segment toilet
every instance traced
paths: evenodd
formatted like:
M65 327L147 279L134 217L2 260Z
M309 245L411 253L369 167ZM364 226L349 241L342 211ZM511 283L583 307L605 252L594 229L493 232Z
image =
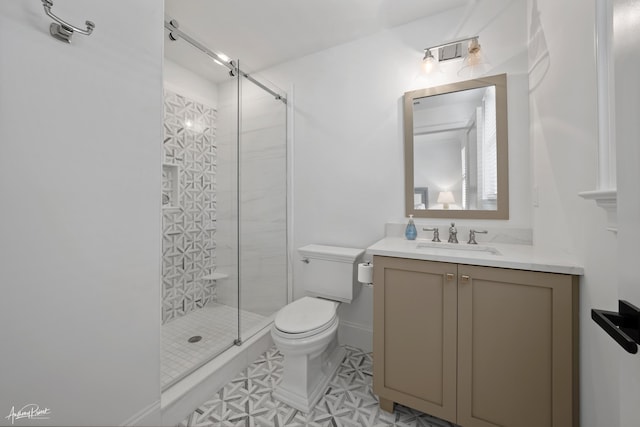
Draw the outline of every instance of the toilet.
M338 319L337 310L340 303L350 303L356 296L361 286L357 281L357 264L364 252L360 249L318 245L306 245L298 249L302 263L301 280L308 295L293 302L282 308L276 315L271 331L275 345L284 356L282 380L274 389L273 397L300 411L307 413L316 405L347 352L337 344Z

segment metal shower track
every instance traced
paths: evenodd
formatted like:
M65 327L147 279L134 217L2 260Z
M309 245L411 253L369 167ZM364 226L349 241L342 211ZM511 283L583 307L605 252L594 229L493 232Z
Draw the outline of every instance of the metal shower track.
M261 88L274 96L276 100L281 100L285 105L287 102L287 98L271 89L240 69L233 61L228 61L224 59L219 55L208 48L179 29L178 21L170 19L165 21L163 26L170 31L169 37L174 41L181 38L216 61L218 63L228 68L233 76L237 73L244 77Z

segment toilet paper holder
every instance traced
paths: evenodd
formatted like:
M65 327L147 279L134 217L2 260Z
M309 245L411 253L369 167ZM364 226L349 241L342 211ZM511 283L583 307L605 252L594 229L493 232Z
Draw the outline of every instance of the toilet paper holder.
M373 264L369 261L361 263L358 264L358 281L365 286L369 287L373 286Z

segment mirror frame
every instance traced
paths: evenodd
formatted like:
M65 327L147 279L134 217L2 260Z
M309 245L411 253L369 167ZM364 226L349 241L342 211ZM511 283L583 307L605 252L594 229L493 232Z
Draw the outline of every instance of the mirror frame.
M406 92L404 96L404 112L405 178L405 208L407 216L412 215L417 218L488 219L509 219L508 154L507 87L507 78L506 74L485 77ZM496 210L435 210L431 209L419 210L414 209L414 146L413 105L414 99L485 87L494 85L496 89L497 186L498 197Z

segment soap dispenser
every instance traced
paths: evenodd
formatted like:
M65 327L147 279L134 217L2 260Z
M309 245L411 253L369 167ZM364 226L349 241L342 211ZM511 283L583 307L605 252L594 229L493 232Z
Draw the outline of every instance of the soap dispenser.
M405 235L406 239L411 240L415 240L417 236L417 232L413 219L413 215L409 215L409 220L405 230Z

